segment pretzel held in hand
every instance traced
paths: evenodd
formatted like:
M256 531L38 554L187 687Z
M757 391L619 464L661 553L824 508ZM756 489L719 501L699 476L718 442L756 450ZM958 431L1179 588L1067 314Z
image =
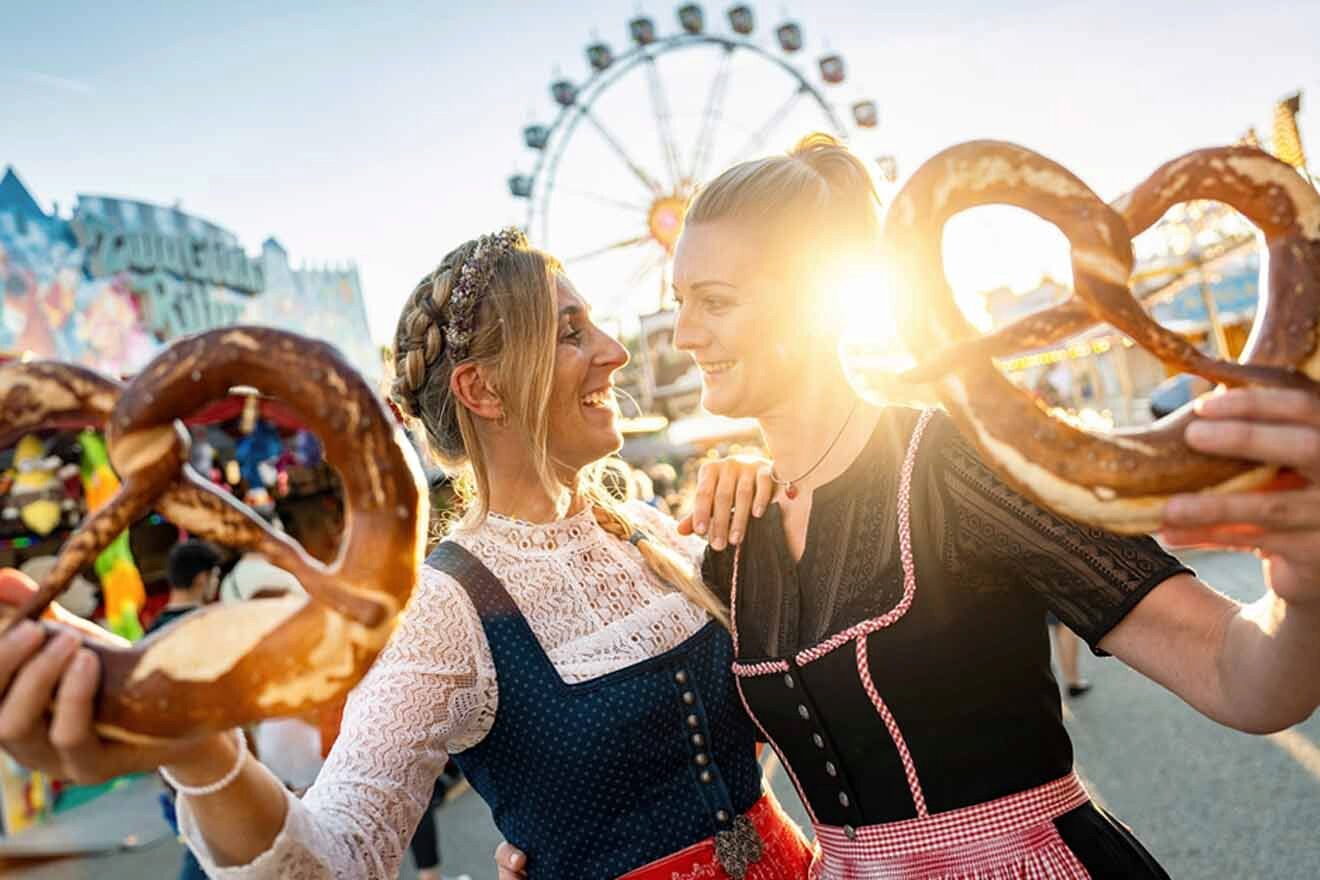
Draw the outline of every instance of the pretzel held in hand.
M342 696L361 678L387 640L412 591L421 561L426 527L426 494L413 450L370 385L330 345L272 328L236 326L208 332L173 343L126 385L74 365L51 362L16 363L0 367L0 447L37 428L91 427L105 430L110 459L122 483L120 491L71 535L36 594L18 609L0 609L0 632L24 618L37 618L79 570L92 561L119 534L153 509L191 534L240 550L257 552L297 577L308 594L204 608L130 648L88 639L104 669L95 718L100 734L129 742L212 733L263 718L299 714ZM337 559L324 566L190 466L190 437L181 419L238 385L250 385L291 405L320 439L342 482L346 524Z
M886 220L885 247L903 293L900 319L905 343L920 363L904 377L912 381L933 381L938 395L963 433L1001 477L1043 505L1069 517L1118 532L1137 533L1157 530L1167 497L1189 491L1241 491L1266 485L1277 469L1193 452L1182 440L1194 412L1191 405L1147 428L1094 433L1063 419L1007 380L990 359L1055 343L1105 321L1173 367L1225 384L1300 388L1320 394L1320 196L1288 165L1252 147L1202 149L1168 163L1111 207L1063 167L1025 148L1001 142L981 141L957 145L932 158L916 172L892 203ZM1255 326L1239 363L1214 359L1155 322L1130 292L1131 237L1147 229L1174 204L1199 199L1219 200L1237 209L1263 231L1268 251ZM986 336L979 336L957 307L942 268L942 230L949 217L969 208L993 203L1019 206L1056 225L1071 242L1075 297Z

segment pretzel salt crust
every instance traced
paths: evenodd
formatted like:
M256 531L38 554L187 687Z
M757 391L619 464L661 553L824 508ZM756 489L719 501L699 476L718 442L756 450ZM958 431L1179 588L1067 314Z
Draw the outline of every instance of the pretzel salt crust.
M127 385L78 366L53 362L18 363L0 367L0 447L36 429L90 427L105 430L110 460L123 485L114 498L88 518L66 542L36 595L18 610L0 608L0 632L26 617L36 619L81 568L91 563L114 537L154 508L174 524L196 536L243 551L256 551L298 578L308 595L206 607L130 648L87 640L101 658L103 673L94 721L100 734L131 742L216 732L267 717L299 714L344 695L364 674L388 638L413 589L423 551L427 516L421 472L411 447L370 385L327 344L272 328L236 326L180 340L157 356ZM193 469L189 463L190 437L181 419L238 385L250 385L291 405L323 443L326 458L341 478L345 511L344 533L336 560L325 566Z
M947 149L922 165L896 197L886 219L885 250L897 273L902 337L920 364L904 378L935 383L936 392L960 429L998 474L1031 498L1063 515L1117 532L1142 533L1159 529L1164 502L1175 493L1240 491L1260 487L1275 477L1276 468L1201 454L1184 445L1183 434L1194 413L1191 404L1146 428L1093 433L1062 419L1011 383L990 359L1055 343L1105 321L1171 366L1224 384L1297 388L1320 394L1320 195L1289 166L1252 147L1227 147L1195 151L1164 165L1128 195L1108 206L1068 170L1024 147L980 140ZM1128 286L1133 260L1130 239L1151 226L1174 204L1199 199L1217 200L1238 209L1263 232L1269 259L1263 261L1257 321L1238 363L1211 358L1149 317ZM988 204L1009 204L1028 210L1058 227L1071 242L1075 297L986 336L979 336L957 307L943 270L942 233L946 220L965 209Z

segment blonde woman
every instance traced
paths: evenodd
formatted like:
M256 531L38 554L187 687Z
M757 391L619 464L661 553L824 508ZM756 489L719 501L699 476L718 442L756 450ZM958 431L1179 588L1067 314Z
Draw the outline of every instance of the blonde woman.
M1113 535L1057 517L1002 484L941 412L867 405L852 391L837 357L838 328L825 306L841 271L877 254L879 221L870 177L857 157L824 135L808 138L789 154L736 165L705 186L691 205L675 257L674 284L679 304L674 343L703 366L703 405L713 413L758 419L775 461L776 503L752 526L737 550L707 555L707 583L730 604L740 689L751 714L789 769L814 823L820 853L812 876L919 878L1155 878L1167 875L1124 825L1091 800L1076 777L1050 658L1045 612L1051 611L1100 653L1111 653L1220 723L1253 733L1278 730L1307 718L1320 701L1320 470L1320 399L1301 392L1236 390L1204 402L1186 440L1200 451L1294 468L1312 484L1288 495L1181 496L1166 511L1166 537L1250 547L1269 559L1266 596L1245 607L1212 590L1150 539Z
M457 247L418 286L403 309L396 337L396 402L423 425L432 449L452 465L469 469L475 493L467 514L432 555L397 633L348 702L341 733L317 781L301 800L288 794L271 773L238 753L228 736L149 751L96 741L88 723L98 670L61 638L41 651L20 632L0 641L0 744L21 762L61 775L88 779L163 764L180 788L180 823L187 840L213 878L395 878L404 848L451 753L491 808L501 832L527 853L527 874L534 878L694 877L793 880L804 876L810 854L799 832L762 790L753 732L727 672L733 653L722 606L695 576L673 524L641 503L615 507L589 485L584 473L621 444L611 382L628 357L624 348L592 322L589 308L552 258L529 248L520 233L508 231ZM751 470L727 473L743 486L744 521Z

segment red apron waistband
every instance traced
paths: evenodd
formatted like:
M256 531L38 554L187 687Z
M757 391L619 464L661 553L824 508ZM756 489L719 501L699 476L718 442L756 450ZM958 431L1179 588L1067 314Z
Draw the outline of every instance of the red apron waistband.
M766 793L744 815L752 824L760 841L760 857L749 865L741 880L800 880L805 877L814 854L797 825L784 813L772 795ZM716 837L710 837L682 850L638 868L622 876L619 880L736 880L721 865L716 853Z

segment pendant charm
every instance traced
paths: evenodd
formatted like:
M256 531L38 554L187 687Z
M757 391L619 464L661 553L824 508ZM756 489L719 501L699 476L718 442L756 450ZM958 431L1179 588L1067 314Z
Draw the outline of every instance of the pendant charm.
M733 880L744 880L751 865L761 861L764 849L763 842L754 824L746 815L735 817L731 830L719 831L715 836L715 851L716 861Z
M785 490L786 497L790 500L794 500L798 494L798 490L795 484L790 483Z

